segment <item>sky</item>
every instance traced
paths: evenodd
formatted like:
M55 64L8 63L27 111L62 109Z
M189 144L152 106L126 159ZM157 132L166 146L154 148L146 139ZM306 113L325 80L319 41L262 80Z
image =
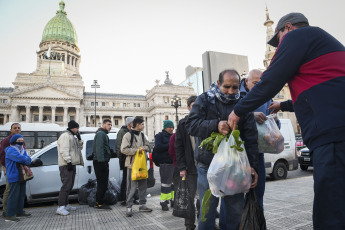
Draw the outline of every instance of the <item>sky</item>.
M308 18L311 25L321 27L338 39L341 43L345 44L344 24L345 20L345 0L289 0L174 0L64 0L67 16L74 26L77 32L81 58L80 73L84 81L85 91L92 92L91 85L97 79L100 86L99 92L112 93L139 94L143 95L154 86L156 78L163 84L165 77L165 71L169 71L170 78L174 84L180 84L185 78L185 69L188 65L202 67L202 54L207 51L214 51L248 56L249 69L262 68L266 47L266 28L263 24L266 19L266 3L271 17L274 22L273 30L281 16L291 12L301 12ZM39 48L44 28L50 19L54 17L58 9L60 0L0 0L0 87L13 87L12 83L15 79L17 73L30 73L35 71L37 62L36 52Z

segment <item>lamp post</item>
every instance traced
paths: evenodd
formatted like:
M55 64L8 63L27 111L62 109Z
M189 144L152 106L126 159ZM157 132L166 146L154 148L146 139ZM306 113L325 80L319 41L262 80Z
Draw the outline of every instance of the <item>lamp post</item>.
M94 80L94 84L90 86L92 87L90 88L94 88L95 90L95 98L94 107L95 105L94 114L95 112L94 117L94 127L96 127L96 89L101 87L99 86L101 85L99 85L97 80Z
M176 110L176 126L178 123L178 111L177 113L178 107L181 107L181 98L179 97L175 94L176 95L172 98L171 99L171 106L175 108Z

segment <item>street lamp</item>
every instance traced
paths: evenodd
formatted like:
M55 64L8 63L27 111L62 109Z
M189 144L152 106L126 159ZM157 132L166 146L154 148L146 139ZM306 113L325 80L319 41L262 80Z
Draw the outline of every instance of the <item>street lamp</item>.
M99 86L101 85L99 85L97 80L94 80L94 84L90 86L92 87L90 88L94 88L95 90L95 98L94 107L95 105L94 114L95 112L94 117L94 127L96 127L96 89L101 87Z
M178 107L181 107L181 98L179 97L175 94L176 95L172 98L171 99L171 106L175 108L176 110L176 126L178 123L178 112L177 114Z

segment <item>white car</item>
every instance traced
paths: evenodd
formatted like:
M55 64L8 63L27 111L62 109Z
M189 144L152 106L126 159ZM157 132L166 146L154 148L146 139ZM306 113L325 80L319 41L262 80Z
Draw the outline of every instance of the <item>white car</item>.
M40 166L30 166L35 178L27 182L26 191L26 201L29 203L33 203L58 200L58 195L62 185L60 177L58 162L57 141L55 141L31 156L33 162L37 165L42 165ZM92 152L93 141L95 134L82 134L81 137L84 142L82 153L84 161L84 166L76 166L76 176L74 186L69 198L78 199L78 190L82 185L86 184L89 179L96 179L92 160L87 160L86 156ZM111 158L109 164L109 178L113 177L118 181L120 181L120 171L118 158ZM2 207L2 199L5 188L5 179L3 175L0 180L0 207ZM110 133L108 134L110 141L110 146L114 151L117 133Z

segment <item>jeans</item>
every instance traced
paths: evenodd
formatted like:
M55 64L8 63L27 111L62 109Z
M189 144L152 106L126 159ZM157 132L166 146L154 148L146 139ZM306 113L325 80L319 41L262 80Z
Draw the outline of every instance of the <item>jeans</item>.
M98 205L103 205L105 193L108 187L109 173L109 163L107 162L99 162L94 160L93 163L94 168L96 176L97 182L96 203L97 201Z
M256 194L259 205L263 208L261 209L264 210L263 207L263 198L265 190L266 175L265 166L265 162L264 155L263 153L259 153L258 166L258 183L254 190Z
M14 182L9 184L10 186L10 190L8 198L7 205L6 216L12 217L10 216L15 216L18 214L23 214L24 210L23 211L25 198L26 188L26 182L21 183L17 182Z
M64 206L68 205L68 197L74 185L75 178L76 174L76 167L77 166L73 165L73 170L69 171L68 170L68 166L66 165L59 167L61 182L62 182L62 186L59 193L58 204L58 206Z
M314 170L313 174L314 178L314 195L313 218L314 230L320 230L328 229L337 230L345 230L345 210L344 206L345 198L345 141L342 142L336 142L317 147L312 152Z

